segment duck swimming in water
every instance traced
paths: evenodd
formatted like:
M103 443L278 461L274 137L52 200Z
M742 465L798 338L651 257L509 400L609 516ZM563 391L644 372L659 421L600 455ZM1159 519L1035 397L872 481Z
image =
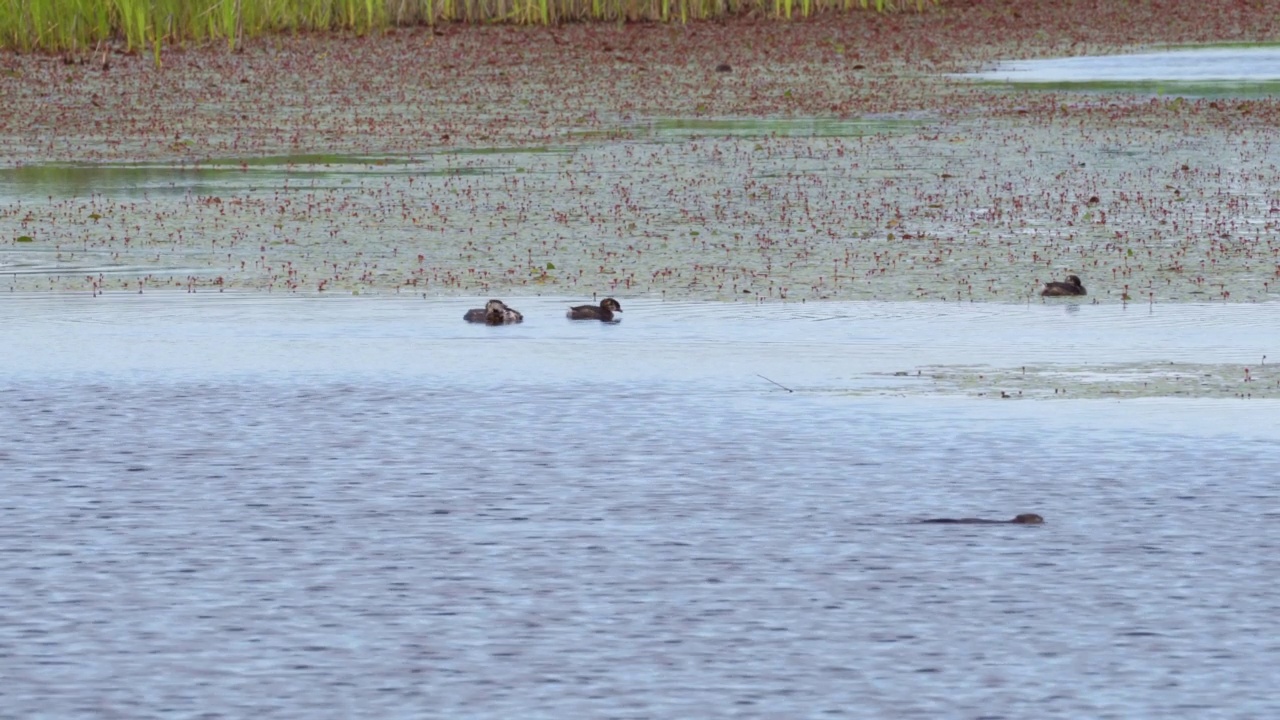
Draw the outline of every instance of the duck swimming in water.
M464 315L464 321L471 323L482 323L488 325L501 325L522 323L523 319L522 313L508 307L501 300L490 299L483 309L470 309Z
M1088 295L1079 277L1075 275L1068 275L1066 282L1059 282L1055 281L1046 283L1041 293L1041 297L1066 296L1081 296Z
M571 307L567 313L567 318L575 320L598 320L606 322L614 321L614 312L623 312L620 304L614 298L606 298L600 302L599 306L585 305Z
M950 518L940 518L928 519L919 521L920 523L935 524L1043 524L1044 520L1042 516L1032 513L1018 514L1015 518L1006 521L975 518L962 518L958 519Z

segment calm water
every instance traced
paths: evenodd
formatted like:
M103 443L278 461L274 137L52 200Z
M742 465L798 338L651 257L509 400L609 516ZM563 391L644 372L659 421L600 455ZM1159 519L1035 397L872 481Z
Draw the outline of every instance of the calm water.
M1044 81L1105 81L1158 80L1191 81L1205 80L1266 81L1280 80L1280 47L1226 47L1173 50L1158 52L1029 60L1006 63L988 75L1011 80Z
M1003 62L996 67L974 75L978 79L1070 89L1073 85L1079 89L1099 88L1136 91L1150 90L1193 95L1272 95L1280 85L1280 46L1227 46L1220 47L1180 48L1166 51L1102 56L1084 56Z
M1012 401L898 393L884 373L928 363L1044 363L1067 350L1108 361L1235 362L1278 349L1273 306L1003 306L923 304L715 305L623 300L625 320L616 326L568 323L559 299L512 300L528 322L508 329L464 326L459 316L474 301L383 298L329 300L171 295L165 297L0 297L0 470L4 483L0 552L0 701L9 717L823 717L1262 717L1276 715L1280 554L1277 403L1212 398ZM917 526L910 520L941 515L1004 517L1034 510L1049 520L1043 527ZM755 376L759 373L797 389L791 394Z

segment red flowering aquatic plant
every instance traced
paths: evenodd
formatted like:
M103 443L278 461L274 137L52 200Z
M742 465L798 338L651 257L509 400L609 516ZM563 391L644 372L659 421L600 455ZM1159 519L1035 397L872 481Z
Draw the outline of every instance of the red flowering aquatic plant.
M0 54L0 81L8 112L0 116L0 240L23 272L2 275L14 289L150 290L155 288L479 294L642 294L726 299L911 298L1020 301L1035 296L1044 281L1079 274L1099 302L1263 299L1280 278L1270 193L1280 180L1271 166L1278 118L1276 100L1017 93L946 77L994 59L1114 50L1139 44L1274 37L1277 20L1244 4L947 2L918 13L846 13L784 23L752 17L684 24L579 24L545 27L447 25L350 33L283 33L248 41L232 54L221 45L168 46L160 66L111 43L89 55Z

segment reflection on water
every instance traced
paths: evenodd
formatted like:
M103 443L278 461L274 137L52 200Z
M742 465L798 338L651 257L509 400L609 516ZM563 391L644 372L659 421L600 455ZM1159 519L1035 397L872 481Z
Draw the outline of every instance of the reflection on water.
M1253 351L1216 327L1260 328L1266 306L1179 307L1181 326L1103 306L1010 308L907 305L709 306L622 299L627 315L618 326L565 321L560 299L511 299L527 322L502 329L464 325L460 313L475 300L275 300L226 296L152 299L9 298L0 308L7 339L0 365L0 458L5 478L5 520L0 537L0 668L6 713L146 717L168 714L279 717L815 717L1106 717L1275 714L1272 670L1280 654L1268 631L1280 605L1270 582L1278 570L1276 409L1265 401L1187 400L1016 402L930 397L851 397L818 389L848 387L909 358L972 353L998 365L1018 356L1008 338L1022 336L1029 354L1050 330L1101 356L1178 354L1204 362ZM920 526L910 520L941 515L1008 517L1019 511L1044 514L1044 527ZM752 376L758 372L802 388L789 394Z

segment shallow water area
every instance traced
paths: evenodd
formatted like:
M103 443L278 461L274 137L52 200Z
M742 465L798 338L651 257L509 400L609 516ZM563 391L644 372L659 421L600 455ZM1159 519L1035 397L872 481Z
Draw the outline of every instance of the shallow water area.
M1001 63L995 68L961 76L984 81L1008 83L1028 89L1124 92L1217 97L1259 97L1275 95L1280 88L1280 46L1241 46L1178 48L1156 52L1011 61Z
M987 392L1000 394L1000 379L1017 382L1014 390L1050 391L1060 399L1102 397L1088 381L1114 374L1192 375L1212 371L1222 383L1147 393L1151 397L1280 397L1276 387L1280 332L1272 321L1275 304L1093 305L1085 298L1038 300L1018 306L967 302L901 303L796 302L792 303L658 301L619 295L624 309L616 323L572 322L563 317L568 307L593 298L506 297L507 303L525 315L520 325L492 328L460 322L466 309L483 306L485 297L311 297L246 293L87 295L9 294L0 311L13 352L5 370L11 378L96 375L285 378L301 376L327 380L447 377L450 383L488 387L648 380L737 392L769 389L759 375L806 393L982 395L972 387L925 380L987 371Z
M1269 305L1090 306L911 303L667 303L621 296L621 323L569 322L562 314L573 298L507 298L527 319L506 328L465 325L460 316L484 298L315 298L204 294L4 295L0 308L7 343L0 365L0 464L6 477L6 526L0 532L0 668L5 708L16 715L115 713L141 718L193 713L280 718L351 716L836 717L1119 717L1196 712L1267 716L1279 711L1271 680L1280 652L1267 630L1280 607L1270 582L1278 570L1276 402L1209 397L1011 402L952 389L913 395L890 385L921 364L1052 365L1067 348L1072 362L1244 363L1277 346ZM1044 514L1045 526L923 526L911 521L936 516L1010 517L1019 511Z
M1069 122L1018 129L1017 149L986 148L990 126L999 122L927 125L904 119L837 125L853 134L824 134L829 120L697 121L635 139L602 140L562 146L468 148L401 156L296 156L197 163L13 167L0 173L0 288L15 291L150 291L163 288L473 295L620 293L667 299L858 300L984 300L1017 303L1035 297L1043 282L1079 273L1093 298L1106 302L1262 301L1277 298L1280 249L1271 235L1275 216L1269 130L1189 140L1167 129L1098 137Z

